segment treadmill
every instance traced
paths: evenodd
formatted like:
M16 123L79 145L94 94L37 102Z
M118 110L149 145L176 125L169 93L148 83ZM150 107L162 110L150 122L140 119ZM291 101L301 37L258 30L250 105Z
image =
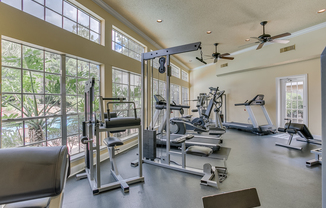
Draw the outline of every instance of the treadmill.
M235 106L245 106L247 111L249 115L250 120L252 124L241 123L237 122L227 122L223 123L224 126L230 129L236 129L253 133L259 135L265 135L269 134L276 133L276 129L273 125L273 124L265 107L264 95L263 94L259 94L249 101L248 100L244 103L235 104ZM252 105L257 105L261 106L261 108L268 123L269 124L263 125L258 125L257 121L251 108Z
M215 138L211 138L199 135L187 134L170 134L171 146L177 147L181 146L181 144L176 142L173 142L173 140L177 140L181 137L186 137L186 142L185 140L186 147L197 145L195 146L203 146L208 147L215 151L219 150L221 141L219 139ZM152 128L153 124L155 125L158 119L159 115L161 111L166 109L166 100L160 95L154 95L156 100L155 111L153 119L153 123L150 124L150 128ZM159 145L166 145L166 133L168 132L163 133L163 130L165 130L166 120L166 113L164 116L164 121L160 124L156 138L156 144ZM190 108L190 106L178 105L174 103L170 103L170 110L180 110L184 108ZM178 125L185 125L181 120Z

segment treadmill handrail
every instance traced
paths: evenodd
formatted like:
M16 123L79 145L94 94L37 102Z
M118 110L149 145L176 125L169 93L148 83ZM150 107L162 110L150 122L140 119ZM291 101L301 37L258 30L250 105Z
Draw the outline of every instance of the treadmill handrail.
M257 95L252 99L249 101L247 101L243 103L239 103L235 104L235 106L239 106L244 105L244 106L255 105L264 105L265 103L263 99L261 102L252 103L257 99L257 97L261 96L264 97L264 96L263 94L259 94Z

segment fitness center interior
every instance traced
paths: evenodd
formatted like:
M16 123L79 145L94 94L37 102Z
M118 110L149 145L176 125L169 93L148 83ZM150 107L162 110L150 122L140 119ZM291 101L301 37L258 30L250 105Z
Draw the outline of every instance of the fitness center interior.
M326 134L326 114L323 107L326 103L326 1L279 0L273 1L202 1L190 0L186 1L74 0L0 0L1 69L0 208L27 207L53 207L78 208L82 207L147 208L185 207L204 208L288 207L299 208L326 207L326 171L322 164L322 144Z

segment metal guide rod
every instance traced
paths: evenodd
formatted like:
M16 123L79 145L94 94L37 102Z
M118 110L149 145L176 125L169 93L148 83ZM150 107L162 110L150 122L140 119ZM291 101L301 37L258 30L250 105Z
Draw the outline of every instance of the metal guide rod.
M166 109L166 147L167 157L165 162L168 164L170 163L170 122L169 124L170 120L170 75L171 77L170 68L170 55L167 55L166 58L166 70L167 68L166 75L166 98L167 102Z
M323 106L326 106L326 46L321 55L321 102L322 109L321 107L322 119L322 123L321 127L322 131L322 139L323 147L325 143L326 137L326 108ZM322 165L322 175L322 207L325 208L326 208L326 166L324 165ZM326 159L326 151L323 151L322 154L322 158ZM322 148L325 149L324 147Z
M144 53L143 52L142 59L142 60L155 59L153 58L164 56L176 54L188 52L195 51L199 49L201 44L201 42L197 42L195 43L194 43L178 46L165 49Z

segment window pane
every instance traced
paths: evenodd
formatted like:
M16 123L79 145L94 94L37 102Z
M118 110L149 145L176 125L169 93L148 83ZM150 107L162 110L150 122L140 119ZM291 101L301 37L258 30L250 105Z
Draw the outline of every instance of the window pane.
M74 22L66 18L64 18L63 27L64 29L76 34L77 32L77 23Z
M123 36L118 32L116 32L116 37L115 42L121 44L122 44L122 40Z
M80 144L78 135L74 135L76 136L71 136L67 138L67 145L69 152L70 155L73 155L79 153L79 144Z
M80 10L78 10L78 23L81 24L86 27L89 28L89 23L90 19L88 14L85 13Z
M66 112L69 113L77 113L77 96L66 96ZM69 123L67 123L68 125L69 127Z
M78 113L83 113L85 109L85 101L83 96L79 96L78 99Z
M61 117L54 117L56 118L51 118L47 119L47 140L54 139L56 139L62 137L61 122Z
M64 1L64 10L63 15L77 22L77 8L68 3Z
M62 27L62 16L57 13L54 12L48 9L46 9L46 18L45 16L46 20L45 18L46 21L59 27Z
M88 62L78 60L78 77L87 77L88 79L89 75L89 66Z
M51 140L47 142L47 146L53 147L54 146L62 146L63 144L62 143L62 139L60 138L61 139L57 139Z
M2 119L10 119L21 118L21 95L19 94L4 94L2 97Z
M73 115L75 116L67 116L67 134L68 136L78 134L79 127L78 124L78 115Z
M23 67L28 69L37 70L43 70L43 51L33 48L25 46L23 46Z
M44 5L44 0L33 0L35 1L43 5Z
M77 79L75 78L70 77L66 77L66 94L76 95L77 93Z
M89 79L87 78L88 79L84 78L79 78L78 81L78 94L80 95L84 95L85 91L85 82Z
M25 70L23 70L23 91L26 93L42 93L44 92L43 83L43 78L44 74L43 73L33 72Z
M2 92L12 92L21 93L21 70L17 69L7 68L5 68L3 66L1 76L2 74Z
M116 43L114 45L114 50L117 52L122 53L122 46Z
M34 16L43 20L44 20L44 7L41 5L31 0L24 0L24 4L23 9L25 12L30 14Z
M29 144L45 140L45 136L46 126L45 119L31 119L26 121L25 122L25 143L26 145Z
M66 58L66 75L73 76L77 76L77 60L72 58Z
M95 19L91 17L90 18L90 29L96 32L96 33L100 33L100 22Z
M46 0L46 6L59 13L60 14L62 14L62 0Z
M24 144L23 139L23 123L21 122L4 122L2 123L1 138L1 148L9 148L14 147L21 146Z
M2 65L18 67L21 67L21 46L22 45L11 42L3 40L2 41Z
M23 98L23 117L31 117L40 116L44 116L44 96L38 95L24 95Z
M48 52L45 52L45 70L46 72L57 73L61 73L60 67L61 65L61 57L60 55Z
M86 28L80 25L78 25L78 35L83 37L87 39L89 39L89 29Z
M21 10L21 0L1 0L1 2L2 2L18 9Z
M97 43L100 43L100 35L92 31L90 31L90 40Z
M60 115L61 113L61 96L49 95L45 95L45 111L46 115Z
M50 74L45 73L45 93L50 94L60 94L61 90L61 77L60 75L56 75Z
M92 77L96 78L96 82L98 82L97 80L99 77L99 71L100 73L99 65L91 64L90 65L90 78L94 78Z

